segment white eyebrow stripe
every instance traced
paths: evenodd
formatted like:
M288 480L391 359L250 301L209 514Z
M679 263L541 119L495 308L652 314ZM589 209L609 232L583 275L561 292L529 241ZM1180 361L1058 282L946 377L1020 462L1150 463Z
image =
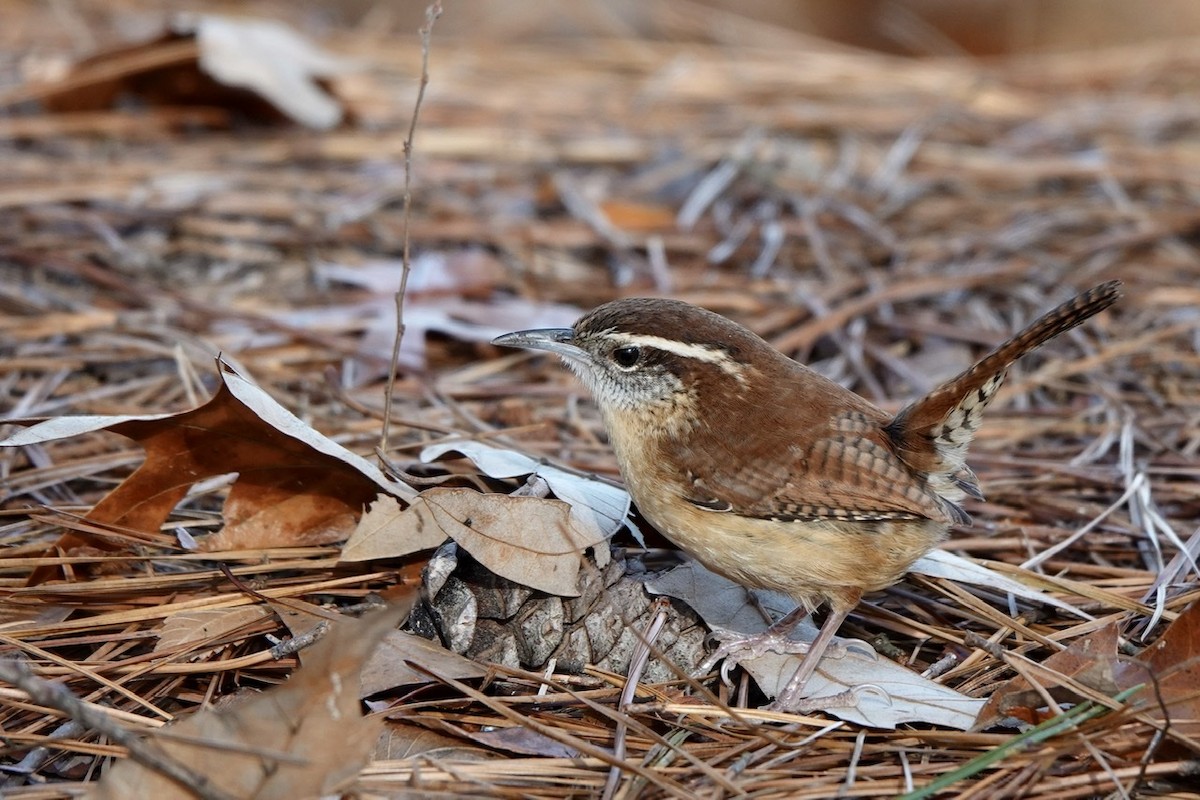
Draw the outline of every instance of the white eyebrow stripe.
M712 364L739 380L743 378L743 366L737 362L724 350L720 348L682 342L652 335L639 335L620 333L614 333L609 335L623 345L633 345L654 348L685 358L691 358L706 363Z

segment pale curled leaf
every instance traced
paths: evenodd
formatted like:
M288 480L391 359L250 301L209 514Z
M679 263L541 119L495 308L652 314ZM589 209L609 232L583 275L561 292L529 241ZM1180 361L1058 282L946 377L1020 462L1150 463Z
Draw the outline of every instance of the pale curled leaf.
M805 696L818 699L817 706L841 719L880 728L891 728L906 722L923 722L965 730L971 727L983 703L923 677L909 669L877 655L866 642L837 638L805 686ZM796 605L778 593L752 591L711 572L695 561L690 561L646 583L650 591L675 597L689 604L711 628L728 627L739 632L757 633L770 624L767 615L777 617ZM748 658L740 662L768 697L775 697L800 665L803 656L769 652L757 658ZM793 639L810 643L818 631L807 619L793 631ZM819 699L849 691L853 702L819 704Z
M341 122L343 113L338 101L317 84L316 79L347 71L353 63L324 53L281 22L210 15L185 15L174 21L175 32L194 34L199 45L199 66L202 71L222 84L255 92L296 122L315 129L327 130Z
M970 697L923 677L918 673L877 654L867 643L850 639L835 639L835 644L828 649L816 671L805 684L805 695L813 706L841 719L873 727L891 729L902 723L921 722L962 730L972 728L984 701ZM769 652L757 658L739 662L768 696L775 698L800 665L804 656ZM822 704L821 699L840 695L849 691L850 701L837 700Z
M609 537L625 524L641 542L640 534L629 516L631 503L628 493L622 489L595 479L578 476L551 465L542 463L523 454L472 441L462 441L435 444L424 448L419 456L422 461L431 461L449 452L458 452L470 459L482 471L490 477L502 479L534 474L544 479L556 497L570 505L574 514L599 527Z
M341 556L347 561L398 556L439 545L446 537L452 538L485 567L500 576L541 591L564 596L577 596L579 564L587 548L605 544L605 536L597 526L572 514L569 506L558 500L481 493L462 489L430 489L418 496L404 512L390 517L383 510L367 529L360 526Z

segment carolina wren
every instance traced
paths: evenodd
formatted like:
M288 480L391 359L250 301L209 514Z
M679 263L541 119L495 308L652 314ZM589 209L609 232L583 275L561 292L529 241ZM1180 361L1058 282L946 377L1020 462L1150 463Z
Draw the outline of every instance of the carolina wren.
M1119 296L1120 282L1113 281L1084 292L1038 319L972 367L892 416L858 395L783 355L750 330L710 311L671 299L623 299L604 304L582 317L572 329L527 330L500 336L493 344L548 351L562 357L594 395L629 492L646 519L683 550L714 571L744 585L785 592L800 605L763 634L729 642L718 651L722 657L765 648L790 651L797 645L786 638L805 613L828 601L831 610L801 665L774 703L779 708L796 708L804 685L844 619L865 594L896 583L914 562L944 539L950 525L970 521L957 502L965 496L983 497L964 457L985 410L1013 361L1113 304Z

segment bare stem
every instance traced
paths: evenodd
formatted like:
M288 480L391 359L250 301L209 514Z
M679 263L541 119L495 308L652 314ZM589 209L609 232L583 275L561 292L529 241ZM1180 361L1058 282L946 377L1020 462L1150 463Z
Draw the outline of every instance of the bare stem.
M388 381L386 387L381 438L379 448L381 453L387 453L394 391L400 349L405 329L403 318L404 299L411 267L410 254L411 190L412 155L414 139L420 111L429 79L428 66L433 26L443 12L442 3L438 0L426 7L426 20L419 32L421 47L421 68L417 95L415 100L408 133L404 143L404 206L402 226L402 272L400 286L395 295L396 323Z

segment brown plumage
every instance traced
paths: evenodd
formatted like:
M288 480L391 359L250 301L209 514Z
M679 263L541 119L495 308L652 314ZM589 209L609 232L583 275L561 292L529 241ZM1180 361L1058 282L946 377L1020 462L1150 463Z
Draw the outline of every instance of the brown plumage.
M965 495L980 496L975 478L965 464L966 449L1010 365L1018 358L1112 304L1119 295L1119 282L1098 286L1046 314L966 371L892 416L855 394L781 354L748 329L711 312L681 302L662 299L624 299L601 305L567 330L521 332L500 337L495 343L558 352L594 393L630 493L644 516L670 539L709 568L747 586L784 591L808 610L826 600L832 610L802 667L777 702L795 706L801 688L837 627L864 594L896 582L914 561L942 541L950 524L969 521L958 502ZM797 611L773 627L770 644L778 646L801 615Z

